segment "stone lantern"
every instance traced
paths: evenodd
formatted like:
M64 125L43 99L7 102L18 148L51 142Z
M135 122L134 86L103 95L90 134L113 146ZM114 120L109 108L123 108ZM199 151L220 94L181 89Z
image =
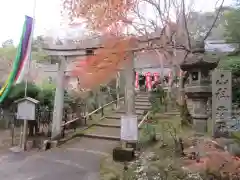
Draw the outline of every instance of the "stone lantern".
M183 71L187 71L189 75L188 82L185 86L185 93L187 97L192 103L192 110L189 110L193 119L194 130L195 130L197 134L202 134L207 132L207 121L209 117L209 113L207 111L207 105L208 99L212 96L211 77L210 72L217 67L219 60L216 56L205 53L204 45L203 43L197 45L193 50L191 54L189 54L180 66Z

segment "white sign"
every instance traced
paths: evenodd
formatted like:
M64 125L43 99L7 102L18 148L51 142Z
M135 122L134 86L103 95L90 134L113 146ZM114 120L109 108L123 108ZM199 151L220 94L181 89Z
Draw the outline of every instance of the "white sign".
M18 104L17 113L17 119L22 120L35 120L35 104L31 102L27 101L24 101Z
M130 115L126 116L122 116L121 119L121 140L126 141L138 141L138 123L137 116L132 115L128 116Z

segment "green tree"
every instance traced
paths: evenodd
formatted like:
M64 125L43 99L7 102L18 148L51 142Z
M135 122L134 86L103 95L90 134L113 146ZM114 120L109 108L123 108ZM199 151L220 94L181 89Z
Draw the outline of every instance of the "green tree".
M9 46L1 48L0 49L0 58L4 58L2 59L13 61L15 58L17 50L16 49L14 46Z
M226 19L226 23L225 27L226 31L225 32L225 36L227 40L228 41L232 42L236 42L239 43L240 41L240 34L239 30L240 26L240 8L236 8L238 9L232 9L232 10L227 12L225 15Z
M31 48L32 54L32 59L38 61L36 62L46 61L50 60L50 58L42 49L42 47L44 43L44 37L42 36L37 36L37 37L33 39L32 46L32 50ZM11 39L9 39L2 43L2 47L0 49L0 58L13 61L15 58L17 52L17 48L13 46L13 40Z
M14 45L14 44L12 39L9 39L7 40L2 43L2 47L5 47L3 48L8 47L13 47Z
M41 50L42 47L44 43L44 39L43 36L38 36L33 40L32 45L32 49L33 51L37 51Z
M25 82L14 85L11 89L9 94L5 100L4 101L2 105L4 107L8 107L15 101L19 99L24 97L25 93L25 83L23 83ZM28 83L27 94L28 97L31 97L36 99L40 90L37 86L31 83Z

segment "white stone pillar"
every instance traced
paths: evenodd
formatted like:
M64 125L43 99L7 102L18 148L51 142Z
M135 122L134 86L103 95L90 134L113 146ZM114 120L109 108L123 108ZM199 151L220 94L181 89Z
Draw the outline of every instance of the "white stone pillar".
M52 126L52 133L51 137L52 139L57 138L61 135L61 128L63 112L64 102L64 79L65 77L64 72L66 68L66 57L59 57L60 59L58 66L58 72L57 79L55 96L54 105L53 119Z
M119 101L120 97L120 72L117 72L116 79L116 96L117 100L116 98L117 102L116 105L116 109L118 109L120 105L120 99Z
M134 115L135 113L135 79L134 68L134 64L133 55L132 58L129 62L125 67L125 77L126 81L125 88L125 111L127 115Z

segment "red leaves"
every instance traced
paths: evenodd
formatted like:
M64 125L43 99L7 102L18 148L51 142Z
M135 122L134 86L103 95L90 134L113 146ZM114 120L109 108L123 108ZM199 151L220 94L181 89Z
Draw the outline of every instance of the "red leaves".
M233 156L228 152L221 149L217 148L216 144L210 141L202 141L204 142L199 142L198 147L199 148L193 148L188 149L190 152L198 150L198 152L202 152L202 155L200 159L200 162L196 162L196 160L184 160L185 168L186 168L192 171L205 172L216 172L222 174L226 173L230 175L237 174L235 173L240 173L240 163L239 158L237 158ZM185 153L188 152L188 151L185 151Z
M97 49L94 56L88 56L86 59L82 60L81 58L73 70L72 73L73 76L78 76L80 79L81 87L86 88L91 88L100 84L105 83L111 80L120 68L122 67L124 62L129 59L129 52L128 50L133 46L131 46L133 41L129 38L122 38L114 36L109 37L111 38L106 38L104 42L103 43L104 48Z
M90 29L97 30L102 32L106 32L106 30L111 26L117 23L127 19L127 15L134 5L134 0L64 0L63 7L64 5L64 10L67 11L71 19L82 18L86 19L88 23L88 26L92 28Z

